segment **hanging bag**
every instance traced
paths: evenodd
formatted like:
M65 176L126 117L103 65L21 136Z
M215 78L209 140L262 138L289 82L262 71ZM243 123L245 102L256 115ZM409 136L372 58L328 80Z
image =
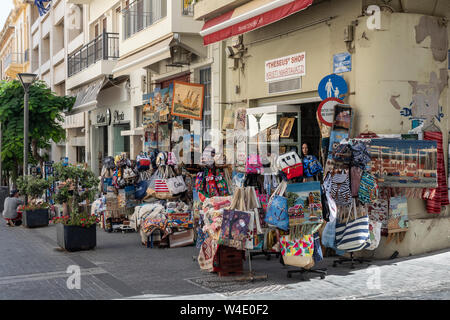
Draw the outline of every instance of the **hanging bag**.
M348 171L344 169L342 173L336 173L332 176L331 181L331 188L330 192L331 196L335 201L336 205L343 206L350 206L352 202L351 192L350 187L350 181Z
M296 152L290 152L279 156L278 161L278 165L281 169L288 179L292 179L303 176L303 164L302 160L298 155Z
M248 156L246 163L246 173L249 174L261 174L262 172L263 165L262 164L261 158L259 155L255 154L252 154Z
M141 152L136 158L136 167L138 171L146 171L150 169L151 161L150 159L145 152Z
M265 220L269 225L272 225L282 230L287 231L289 230L289 228L288 199L282 196L285 192L287 188L287 184L284 180L278 187L270 198L266 215Z
M168 173L166 169L162 166L160 166L156 172L157 175L154 181L155 187L154 189L155 193L155 197L162 200L171 198L173 196L172 195L167 185L167 177Z
M184 180L182 175L175 176L172 169L169 167L167 167L167 170L172 173L171 177L167 179L167 186L170 192L174 195L176 195L184 192L187 191L187 188Z
M379 190L378 187L377 180L375 176L366 171L364 171L361 176L361 179L358 191L358 197L360 202L364 204L369 204L374 202L378 197Z
M336 237L337 249L344 250L349 252L362 250L370 246L369 219L367 214L359 218L357 217L356 206L356 200L353 200L345 223L336 223ZM353 212L354 220L349 221L350 216Z

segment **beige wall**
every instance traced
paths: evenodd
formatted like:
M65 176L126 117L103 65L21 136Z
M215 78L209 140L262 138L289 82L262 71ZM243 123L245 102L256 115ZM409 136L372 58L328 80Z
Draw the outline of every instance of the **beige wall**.
M350 96L344 100L355 109L354 136L367 129L379 133L407 133L411 128L411 120L403 116L390 102L392 96L399 96L397 100L401 108L408 107L413 99L413 90L410 81L426 84L430 83L430 74L434 71L439 79L441 69L447 70L448 61L439 62L434 59L430 36L421 43L416 43L416 27L423 15L415 13L412 8L419 3L407 2L410 13L396 13L383 12L381 30L367 30L367 17L361 16L363 9L374 1L350 0L336 0L331 2L322 2L302 12L295 14L276 23L244 35L244 43L248 49L244 60L245 66L243 70L232 70L233 60L226 57L220 44L212 44L210 55L214 56L213 74L216 74L213 85L214 107L224 110L226 106L218 104L217 100L234 104L234 108L245 106L251 107L268 102L280 102L318 96L317 89L319 82L324 76L333 73L333 54L347 52L347 47L344 41L344 28L356 21L355 40L352 44L352 71L342 74L349 87ZM391 243L387 244L385 238L375 254L375 258L387 258L397 249L402 256L422 253L432 250L450 247L450 211L447 206L439 216L426 213L425 201L409 199L408 204L410 228L405 239L401 244ZM306 51L306 76L302 77L302 89L292 93L269 95L268 86L264 79L264 65L265 61L293 54ZM439 105L443 107L444 116L439 124L443 133L445 162L447 165L449 96L447 84L439 98ZM439 15L450 17L450 8L444 6L439 0ZM330 16L336 16L327 23L314 23ZM249 98L249 102L242 104L236 102ZM241 93L235 94L235 88L238 84ZM292 30L307 25L311 26L297 31ZM221 91L221 83L225 83L225 93ZM420 13L430 8L420 8ZM216 115L215 122L219 122L220 117ZM223 43L230 45L231 39ZM221 64L216 62L222 57ZM224 62L226 67L220 66Z

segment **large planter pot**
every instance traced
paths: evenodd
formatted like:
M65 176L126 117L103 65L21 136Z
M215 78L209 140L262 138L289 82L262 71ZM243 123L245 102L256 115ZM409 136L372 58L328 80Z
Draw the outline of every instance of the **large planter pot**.
M92 249L96 247L96 226L95 224L88 228L75 226L66 226L62 224L57 224L57 242L60 247L68 251L75 251L88 250Z
M39 209L41 210L25 211L22 214L22 222L24 227L28 228L32 228L48 226L49 224L49 210L47 209Z

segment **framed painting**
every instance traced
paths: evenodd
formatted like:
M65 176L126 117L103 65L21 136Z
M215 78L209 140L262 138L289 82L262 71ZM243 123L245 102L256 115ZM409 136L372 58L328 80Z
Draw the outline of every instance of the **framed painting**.
M280 135L281 138L289 138L291 134L292 130L293 127L295 122L295 118L286 118L286 120L283 127L282 127Z
M173 95L172 104L171 114L179 117L197 120L202 120L203 112L204 90L204 85L200 84L189 83L177 81L174 81Z

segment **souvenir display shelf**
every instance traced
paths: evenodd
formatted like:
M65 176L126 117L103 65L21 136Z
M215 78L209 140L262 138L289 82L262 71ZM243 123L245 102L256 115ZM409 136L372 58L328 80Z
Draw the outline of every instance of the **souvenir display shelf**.
M266 149L268 153L274 153L278 155L288 151L293 147L297 147L297 152L301 152L301 111L299 105L272 105L247 109L247 116L249 135L248 148L249 153L258 150L259 155ZM274 129L279 129L279 133L278 137L272 137L271 135ZM291 126L285 122L286 119L291 119Z

